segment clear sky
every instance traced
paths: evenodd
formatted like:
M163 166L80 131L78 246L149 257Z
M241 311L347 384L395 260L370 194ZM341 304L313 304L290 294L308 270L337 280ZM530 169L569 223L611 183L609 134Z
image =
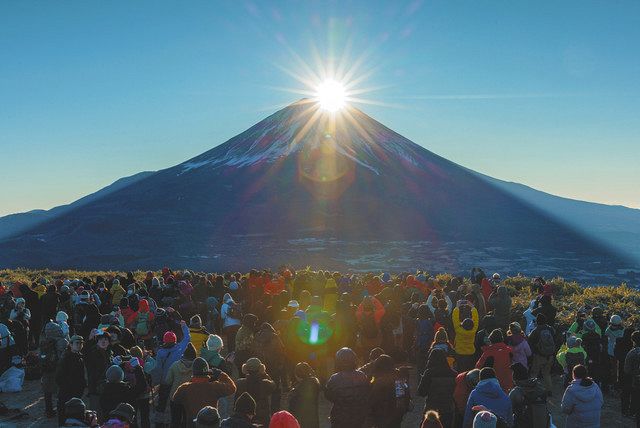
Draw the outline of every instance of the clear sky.
M591 201L640 207L640 1L570 1L492 2L415 1L171 1L4 1L0 2L0 215L67 203L135 172L167 168L220 144L300 96L276 88L303 88L286 70L298 70L295 54L313 66L315 57L341 56L350 42L349 67L361 57L366 77L359 87L376 89L365 97L386 105L360 105L361 109L394 130L438 154L477 171L559 195Z

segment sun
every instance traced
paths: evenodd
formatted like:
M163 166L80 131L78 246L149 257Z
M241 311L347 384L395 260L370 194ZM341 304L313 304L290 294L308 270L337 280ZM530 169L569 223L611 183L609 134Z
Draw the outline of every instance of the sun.
M316 87L315 99L321 108L332 113L336 112L346 106L348 98L348 95L345 86L340 82L333 79L326 79Z

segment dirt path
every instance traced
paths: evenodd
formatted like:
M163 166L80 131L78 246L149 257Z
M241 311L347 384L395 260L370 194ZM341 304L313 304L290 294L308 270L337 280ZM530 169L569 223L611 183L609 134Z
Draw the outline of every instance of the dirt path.
M56 419L44 419L44 404L39 381L27 381L22 392L13 394L5 393L0 393L0 399L7 407L22 409L30 415L14 421L3 420L0 416L0 428L6 428L57 427ZM630 427L634 425L634 420L621 416L618 398L612 395L605 397L605 403L602 414L602 426L607 428ZM558 428L564 428L565 424L560 411L560 402L562 397L561 378L554 378L554 393L550 401L550 407L554 422ZM424 401L421 397L415 397L415 410L407 415L403 421L402 428L414 428L420 426ZM321 427L329 427L328 417L330 409L330 404L322 398L320 404ZM283 403L288 402L285 396ZM414 389L417 385L411 385Z

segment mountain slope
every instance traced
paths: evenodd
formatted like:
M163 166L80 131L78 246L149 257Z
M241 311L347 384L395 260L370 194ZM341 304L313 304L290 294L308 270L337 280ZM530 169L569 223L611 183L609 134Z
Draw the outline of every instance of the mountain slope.
M353 107L334 117L301 100L277 112L227 142L192 159L75 208L16 237L0 243L0 265L96 268L143 268L165 264L206 269L241 269L290 263L297 265L312 264L331 268L404 270L420 266L433 270L464 271L477 263L503 272L564 273L571 277L595 281L630 266L628 260L466 169L432 153L401 136Z

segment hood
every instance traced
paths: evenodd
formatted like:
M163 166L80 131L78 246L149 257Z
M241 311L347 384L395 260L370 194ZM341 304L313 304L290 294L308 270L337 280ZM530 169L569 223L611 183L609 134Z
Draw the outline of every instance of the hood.
M139 311L144 313L149 312L149 304L147 300L145 299L143 299L139 301Z
M479 382L475 389L481 394L487 397L491 398L496 399L504 395L504 393L499 383L498 379L493 378L489 379L483 380Z
M59 322L66 322L68 319L68 315L63 311L59 311L56 315L56 321Z
M507 337L507 344L511 346L517 346L521 344L525 339L523 335L522 334L518 334L516 335L512 335Z
M205 348L201 349L201 354L200 356L206 360L209 364L210 366L214 367L218 367L223 359L224 358L220 355L219 351L211 349L210 349Z
M498 286L497 290L497 294L503 297L508 296L508 289L504 286Z
M229 302L233 302L233 299L229 293L225 293L223 297L223 303L228 304Z
M61 326L51 321L46 324L44 331L44 333L47 339L54 339L63 338L64 336Z
M588 379L577 379L571 382L570 387L569 387L574 395L579 401L584 402L588 402L596 399L598 387L592 380Z

